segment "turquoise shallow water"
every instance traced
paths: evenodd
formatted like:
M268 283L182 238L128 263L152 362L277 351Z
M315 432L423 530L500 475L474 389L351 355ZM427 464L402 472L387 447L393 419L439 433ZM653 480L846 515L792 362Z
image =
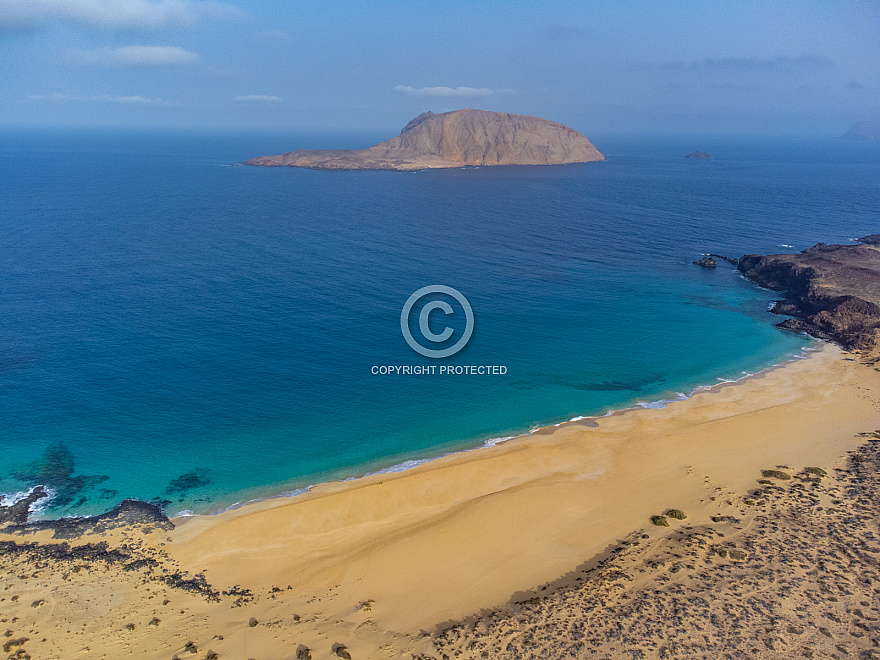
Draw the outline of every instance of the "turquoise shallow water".
M690 264L704 250L729 254L785 251L877 232L880 148L838 141L744 141L686 138L642 140L618 136L592 136L609 161L575 166L482 168L412 173L368 172L337 173L229 166L248 157L302 146L364 146L379 136L30 133L0 134L0 157L3 161L0 278L0 492L11 493L45 482L57 493L44 515L98 512L125 496L160 500L171 512L219 510L237 501L287 491L326 479L345 478L527 431L535 427L660 399L768 366L798 353L808 339L778 330L766 309L775 296L744 281L728 265L709 272ZM474 309L474 333L465 350L441 362L422 357L401 336L400 311L411 292L432 283L456 287ZM506 365L507 374L490 376L378 376L373 365ZM697 148L713 153L712 161L686 161L682 156ZM457 338L463 330L460 313L448 318Z

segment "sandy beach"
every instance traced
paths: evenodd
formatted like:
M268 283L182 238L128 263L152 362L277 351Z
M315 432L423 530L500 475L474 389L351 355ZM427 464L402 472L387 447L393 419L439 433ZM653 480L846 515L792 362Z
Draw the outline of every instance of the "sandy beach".
M637 585L606 590L608 560L642 566L646 552L686 556L690 549L760 528L744 522L764 517L763 541L794 529L771 522L776 512L795 505L781 491L808 482L824 489L832 478L844 478L850 454L874 440L869 434L880 427L880 373L862 358L827 344L810 356L738 383L702 392L661 409L639 409L600 419L596 425L570 424L485 449L446 456L406 471L320 485L302 496L261 501L216 515L174 519L174 530L125 528L65 541L72 546L107 542L103 552L46 553L45 548L61 543L49 533L2 535L3 545L2 608L7 654L23 648L32 658L260 658L580 657L591 644L551 656L504 649L523 640L509 631L528 622L523 602L542 610L541 621L553 620L546 612L568 611L562 638L571 641L571 617L587 616L585 589L592 589L593 607L616 608L621 590L659 588L663 580L643 567ZM664 657L660 644L632 656L622 641L601 647L604 657ZM687 519L665 518L668 527L652 524L651 518L673 509L683 511ZM782 657L780 647L760 646L748 657ZM869 587L860 611L878 607L877 587ZM872 649L874 632L847 640L857 648ZM856 505L846 497L856 491L839 486L838 509ZM796 504L813 507L826 500L818 497ZM759 558L752 552L750 566L760 573ZM660 629L673 625L661 616Z

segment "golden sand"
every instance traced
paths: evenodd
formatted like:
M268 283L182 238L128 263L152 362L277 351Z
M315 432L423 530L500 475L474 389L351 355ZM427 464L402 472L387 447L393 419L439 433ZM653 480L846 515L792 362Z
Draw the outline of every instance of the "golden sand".
M303 496L262 501L217 515L176 519L174 531L124 535L164 554L164 561L192 575L201 572L218 592L237 585L252 592L248 597L222 596L219 603L148 581L138 584L138 573L91 569L60 582L49 569L43 581L4 577L2 587L21 595L14 637L32 628L27 648L36 657L122 657L122 652L146 658L201 657L211 648L222 658L296 658L299 646L310 648L311 658L411 658L414 652L437 655L428 638L419 634L486 609L501 607L517 594L559 578L641 528L655 536L669 533L650 524L650 517L673 507L687 512L689 522L706 520L724 510L727 501L754 488L762 470L779 466L831 466L860 443L857 433L880 428L880 373L830 345L810 357L735 384L700 393L662 409L639 409L600 419L596 427L570 424L485 449L451 455L402 472L320 485ZM197 645L197 655L182 651L187 640ZM347 651L333 652L333 644L345 644ZM29 607L41 597L45 605Z

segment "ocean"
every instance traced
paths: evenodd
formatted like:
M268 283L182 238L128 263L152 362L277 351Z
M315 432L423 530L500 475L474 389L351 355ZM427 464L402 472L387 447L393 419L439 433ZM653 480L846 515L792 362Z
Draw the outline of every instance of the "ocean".
M0 449L0 491L7 500L41 482L54 493L38 515L53 517L103 512L125 497L157 501L171 514L215 512L255 498L298 492L310 484L402 467L452 451L471 449L550 424L675 399L723 379L736 379L799 355L812 340L777 328L768 307L779 295L756 288L725 263L710 271L691 264L705 251L730 255L792 251L878 232L880 145L824 139L590 136L608 161L555 167L500 167L410 172L329 172L237 166L247 158L302 148L364 147L388 136L206 132L192 133L29 131L0 132ZM413 291L432 284L454 287L473 308L473 335L461 351L440 360L417 354L402 337L401 310ZM449 315L434 309L428 325L436 334L449 324L454 344L466 328L461 308ZM682 158L696 148L713 154L712 161ZM457 373L455 367L487 367L490 373Z

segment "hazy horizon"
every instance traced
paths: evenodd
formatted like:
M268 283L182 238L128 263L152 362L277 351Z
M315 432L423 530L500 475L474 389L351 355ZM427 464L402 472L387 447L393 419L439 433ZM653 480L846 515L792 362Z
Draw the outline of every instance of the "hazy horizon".
M292 4L275 0L0 0L0 44L4 82L0 120L3 126L185 130L206 129L359 133L391 137L411 118L427 110L439 112L468 107L541 116L572 126L591 137L605 133L803 135L838 136L860 120L880 119L880 7L876 3L744 2L723 6L684 1L673 6L639 2L602 6L560 1L538 7L524 2L475 6L455 1L425 8L399 2L349 3L343 8L317 3Z

